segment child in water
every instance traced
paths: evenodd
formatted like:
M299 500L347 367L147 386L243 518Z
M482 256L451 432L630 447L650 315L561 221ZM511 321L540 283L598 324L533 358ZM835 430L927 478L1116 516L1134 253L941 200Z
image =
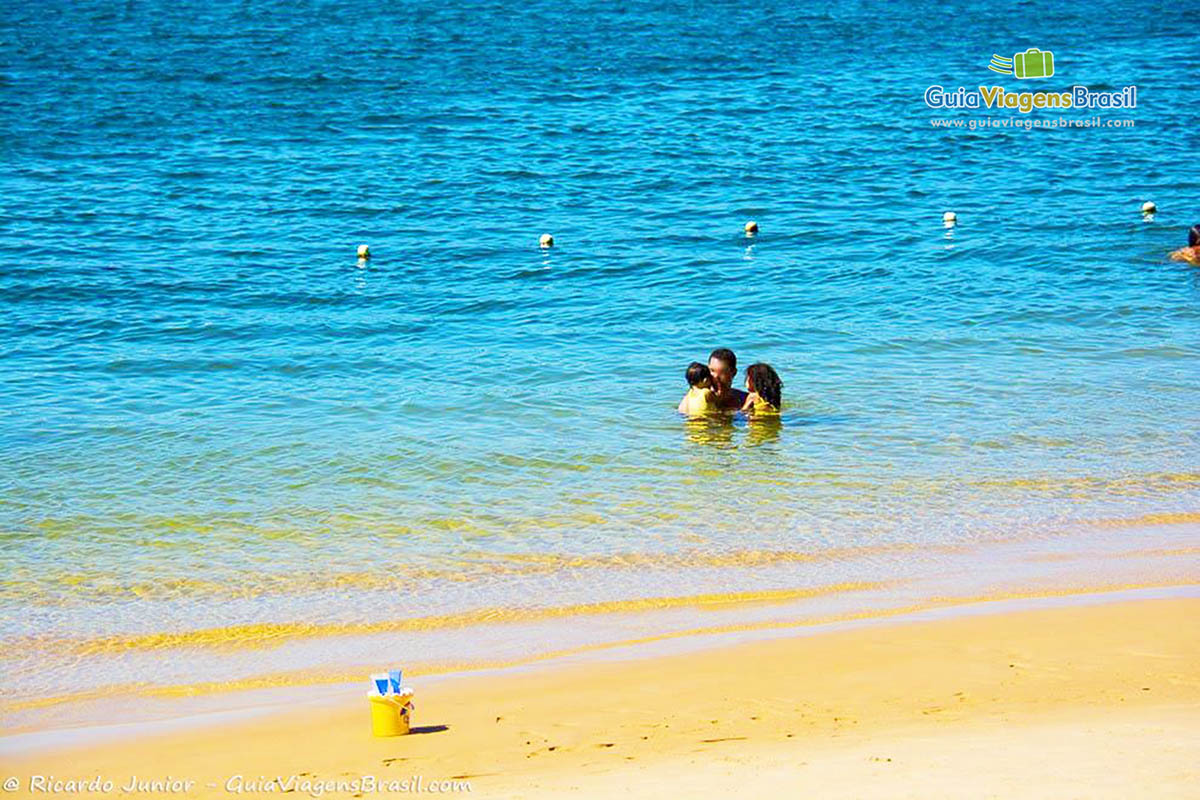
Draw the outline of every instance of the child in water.
M1189 230L1188 237L1188 246L1175 251L1170 254L1170 259L1178 261L1184 261L1196 265L1200 265L1200 224L1194 226Z
M778 375L770 365L763 363L756 363L747 368L745 386L749 394L741 410L748 415L776 414L781 410L782 396L782 382Z
M679 404L678 409L679 413L689 416L697 416L712 412L719 408L719 404L711 386L711 375L707 366L699 362L692 362L686 370L686 379L690 388Z

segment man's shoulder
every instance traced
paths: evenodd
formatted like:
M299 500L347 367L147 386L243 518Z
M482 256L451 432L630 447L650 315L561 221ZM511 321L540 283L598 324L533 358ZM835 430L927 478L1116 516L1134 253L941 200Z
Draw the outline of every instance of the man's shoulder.
M730 408L740 408L744 403L748 395L748 392L731 387L729 396L724 405Z
M1200 248L1192 247L1186 247L1175 251L1170 254L1171 260L1182 261L1194 264L1200 264Z

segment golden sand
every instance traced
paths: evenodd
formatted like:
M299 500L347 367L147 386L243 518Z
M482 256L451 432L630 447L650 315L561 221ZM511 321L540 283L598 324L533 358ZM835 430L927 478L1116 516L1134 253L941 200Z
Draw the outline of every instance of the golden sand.
M119 787L138 779L193 781L187 796L279 793L278 779L300 796L320 790L327 796L363 795L360 776L397 787L419 775L424 794L435 780L469 781L473 797L626 796L638 797L743 795L757 797L1005 797L1089 798L1200 797L1200 598L1136 600L883 624L654 658L550 665L505 674L448 679L417 689L416 734L392 739L371 738L365 697L354 691L335 707L299 711L6 761L2 773L19 778L25 796L32 774L63 780L102 777Z

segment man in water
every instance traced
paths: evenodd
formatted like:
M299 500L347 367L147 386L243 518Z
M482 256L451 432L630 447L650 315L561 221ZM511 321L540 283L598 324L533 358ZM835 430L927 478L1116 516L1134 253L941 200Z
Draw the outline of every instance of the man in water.
M1200 265L1200 224L1194 226L1189 230L1188 237L1188 246L1175 251L1170 254L1170 259L1178 261L1184 261L1196 265Z
M732 387L733 381L737 373L736 357L732 350L724 348L718 348L711 353L708 364L711 380L711 388L721 409L735 410L742 408L748 393Z

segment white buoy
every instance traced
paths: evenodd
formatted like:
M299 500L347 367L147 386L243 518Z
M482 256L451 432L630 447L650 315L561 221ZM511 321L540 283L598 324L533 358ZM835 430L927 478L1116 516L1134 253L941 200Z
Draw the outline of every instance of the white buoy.
M548 233L541 234L539 241L540 247L545 248L549 248L554 246L554 237Z
M1155 203L1151 201L1146 201L1142 204L1141 209L1143 214L1152 214L1157 211L1157 207Z
M752 235L757 234L759 228L757 222L752 220L746 222L744 226L744 230L747 235Z
M942 219L944 223L953 224L957 222L957 216L955 212L951 211L946 211L943 215Z
M357 252L358 258L363 259L370 259L370 251L368 245L364 244L360 244L357 248Z

